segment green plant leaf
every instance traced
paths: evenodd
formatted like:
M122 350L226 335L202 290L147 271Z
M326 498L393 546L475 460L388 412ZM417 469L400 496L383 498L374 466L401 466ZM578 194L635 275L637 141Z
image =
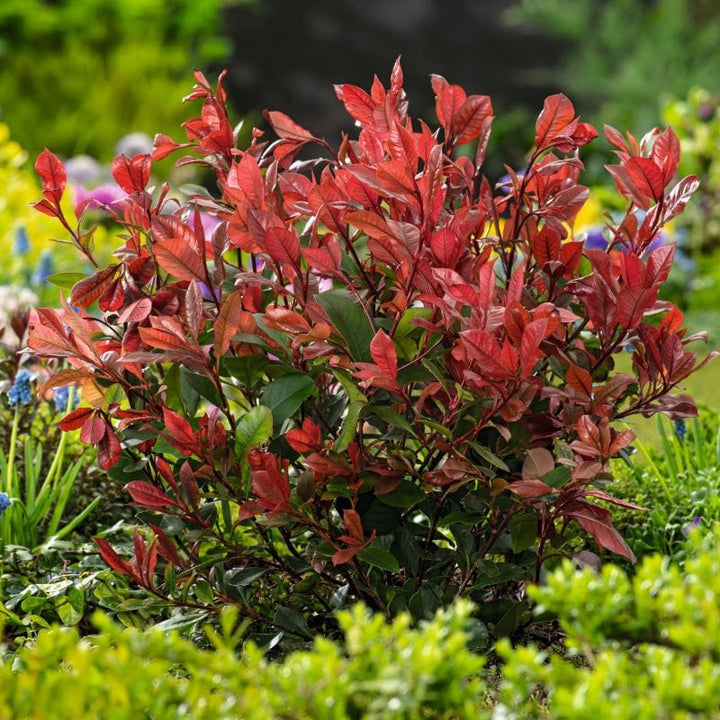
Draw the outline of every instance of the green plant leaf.
M338 334L347 344L348 353L354 361L372 362L369 347L375 333L374 329L364 310L348 292L343 290L334 290L316 295L316 300L325 311Z
M393 572L399 571L399 563L396 557L390 552L382 547L371 546L359 550L356 557L369 564L382 570Z
M87 275L83 273L77 273L69 272L67 273L58 273L47 276L46 281L65 290L71 290L79 282L85 279Z
M311 639L313 634L304 618L294 609L285 606L281 606L277 608L272 621L284 629L289 630L306 638Z
M181 383L187 383L196 393L210 402L214 405L218 406L222 405L220 397L217 389L210 379L206 376L191 372L183 367L180 372Z
M385 406L369 405L368 410L369 413L378 417L392 427L397 427L409 433L414 437L417 436L412 426L406 418L390 408Z
M304 402L314 391L314 381L310 376L298 373L292 373L279 378L270 383L266 388L261 399L263 404L271 410L275 427L279 426L283 421L293 416Z
M273 425L273 416L270 408L260 405L252 408L239 419L235 435L235 454L238 459L244 460L249 450L253 447L265 444L271 437Z
M517 553L529 548L537 538L538 524L538 520L537 515L533 512L521 512L514 514L509 523L509 527L511 536L511 543L513 551Z
M381 502L392 507L401 508L408 508L422 501L425 497L425 493L418 487L405 479L396 489L389 493L376 495L377 499Z
M333 450L339 453L344 452L354 437L357 429L357 425L362 411L366 403L354 401L349 403L341 429L333 445Z

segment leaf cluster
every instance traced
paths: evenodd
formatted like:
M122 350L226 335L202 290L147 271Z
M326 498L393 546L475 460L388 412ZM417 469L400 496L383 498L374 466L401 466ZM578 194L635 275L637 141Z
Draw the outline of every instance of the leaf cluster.
M386 88L376 77L369 93L353 85L338 85L335 93L361 129L335 149L279 111L265 112L276 139L268 142L257 128L249 147L239 149L226 109L222 74L215 88L199 72L189 100L202 101L201 115L186 122L187 143L157 134L154 154L115 158L112 175L128 196L114 210L123 231L115 264L100 266L81 218L67 219L60 204L67 184L63 165L49 150L36 163L44 191L35 209L58 219L96 271L76 284L60 310L41 309L32 315L27 345L38 357L67 359L72 368L59 372L46 386L76 384L87 402L60 422L64 430L79 429L83 441L97 447L100 466L122 480L149 533L137 532L129 559L99 539L100 552L111 566L155 597L208 609L230 602L273 636L305 637L332 629L331 609L358 598L389 615L408 609L422 618L459 595L474 598L496 635L512 632L527 615L521 585L540 574L544 561L566 553L565 530L575 522L603 548L633 558L602 502L621 504L606 491L610 461L633 440L617 423L635 414L686 417L696 412L691 398L670 392L698 367L679 309L657 298L672 265L674 246L652 247L663 225L681 212L698 184L693 175L675 182L680 146L672 130L654 130L640 140L605 127L619 163L607 167L627 207L622 218L608 223L608 249L584 251L571 226L590 191L578 182L582 166L577 151L597 135L563 94L548 97L535 125L535 144L524 171L494 189L481 172L493 117L491 101L432 75L439 128L410 119L399 61ZM149 187L153 162L183 150L178 165L201 164L216 174L218 190L178 200L167 186ZM633 345L632 374L615 373L613 357ZM202 213L214 216L218 226L206 235ZM473 141L472 158L459 150Z

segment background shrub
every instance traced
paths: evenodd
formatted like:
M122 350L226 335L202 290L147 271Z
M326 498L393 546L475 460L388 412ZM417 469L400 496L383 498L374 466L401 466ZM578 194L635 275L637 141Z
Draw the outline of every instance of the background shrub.
M111 160L120 137L132 131L169 131L186 118L178 101L185 92L184 77L195 67L205 67L229 54L229 40L223 37L220 10L223 0L196 2L192 0L91 0L83 1L5 0L0 7L0 61L4 70L0 79L0 105L4 120L12 127L19 142L34 153L50 145L67 158L84 152L104 161Z

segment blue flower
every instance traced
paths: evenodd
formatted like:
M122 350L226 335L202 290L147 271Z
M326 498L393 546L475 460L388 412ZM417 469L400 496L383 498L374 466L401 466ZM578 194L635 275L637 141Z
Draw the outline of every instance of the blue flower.
M32 401L33 397L32 391L30 385L31 375L27 370L23 369L18 372L12 385L7 394L11 405L23 404L22 405L28 404Z
M686 435L687 431L687 427L684 419L679 419L674 421L674 433L678 438L682 438Z
M58 412L65 413L68 409L69 392L70 386L62 386L55 389L54 396L54 403ZM79 400L76 393L74 393L73 401L71 410L75 409L79 402Z
M54 268L52 254L49 250L44 250L41 254L36 268L32 276L31 282L35 285L47 284L46 278L53 274Z
M25 226L21 224L17 226L14 236L14 242L13 253L17 256L22 256L28 254L31 249L30 241Z
M1 517L8 508L9 508L13 501L6 492L0 492L0 515Z

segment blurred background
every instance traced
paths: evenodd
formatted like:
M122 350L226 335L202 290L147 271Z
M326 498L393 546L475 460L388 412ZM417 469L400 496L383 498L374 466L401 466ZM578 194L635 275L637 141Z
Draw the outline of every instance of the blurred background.
M332 144L353 127L333 91L334 82L369 86L375 73L386 81L395 58L401 54L412 116L432 121L434 102L427 75L437 72L472 93L490 94L496 114L486 171L496 181L508 166L522 168L533 137L535 119L547 94L562 91L569 95L584 119L600 126L604 123L641 135L655 125L672 124L683 145L682 173L697 173L704 184L684 217L668 231L666 241L678 241L679 259L666 295L682 307L693 330L706 329L717 346L720 327L720 4L714 0L311 0L1 0L0 5L0 245L5 258L0 275L0 325L7 325L13 312L33 304L56 302L58 290L46 277L78 266L72 250L49 240L61 231L55 222L29 209L40 193L31 165L46 145L66 162L72 188L69 204L92 195L97 200L100 245L113 231L101 207L118 195L107 166L116 153L147 152L153 135L160 131L182 140L181 123L195 112L180 101L193 85L192 70L200 67L211 79L225 66L229 71L227 86L236 119L246 118L245 131L262 123L262 109L280 109ZM610 159L608 144L601 138L583 152L593 199L583 213L584 231L602 242L602 209L612 211L617 199L602 165ZM170 160L156 166L160 180L172 173Z

